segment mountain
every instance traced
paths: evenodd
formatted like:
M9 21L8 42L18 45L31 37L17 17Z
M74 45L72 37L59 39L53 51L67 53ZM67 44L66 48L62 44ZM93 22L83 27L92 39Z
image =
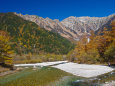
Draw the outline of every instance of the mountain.
M28 20L34 22L41 27L46 29L47 30L58 33L62 36L66 38L76 38L77 36L77 34L73 31L71 29L67 28L58 20L57 19L53 20L49 18L44 18L34 15L25 15L14 13L17 15L21 17L26 20Z
M65 38L61 36L57 33L55 33L45 30L42 26L42 28L37 25L36 23L29 21L25 20L22 18L18 16L13 13L0 13L0 30L8 32L8 33L10 36L12 40L13 46L12 46L14 50L18 53L30 53L28 52L36 53L43 52L47 53L64 54L68 53L74 46L70 41Z
M104 28L105 26L109 26L110 23L114 20L115 20L115 14L109 15L111 16L103 17L87 17L89 16L83 17L77 17L71 16L61 21L57 20L58 19L53 20L49 18L44 18L34 15L25 15L14 13L14 14L19 16L26 20L28 20L34 22L41 27L45 28L47 30L58 33L62 36L69 39L73 39L76 40L80 38L85 32L88 35L90 35L90 31L93 30L94 32L99 31L99 30Z
M115 14L113 14L107 17L74 17L72 16L63 20L63 21L60 22L67 27L68 29L68 27L73 30L79 35L81 36L82 35L85 33L90 34L90 31L93 30L94 32L104 28L105 26L109 26L112 21L115 20Z

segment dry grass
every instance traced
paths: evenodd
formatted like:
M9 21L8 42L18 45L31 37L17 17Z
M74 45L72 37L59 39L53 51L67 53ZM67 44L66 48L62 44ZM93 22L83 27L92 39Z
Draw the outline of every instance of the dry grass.
M0 73L4 72L9 71L9 68L5 68L1 66L0 67Z
M17 55L13 55L14 59L14 64L25 63L38 63L52 61L60 61L65 60L66 56L64 55L59 55L51 54L47 54L33 55L29 56L28 54L25 54L21 56Z

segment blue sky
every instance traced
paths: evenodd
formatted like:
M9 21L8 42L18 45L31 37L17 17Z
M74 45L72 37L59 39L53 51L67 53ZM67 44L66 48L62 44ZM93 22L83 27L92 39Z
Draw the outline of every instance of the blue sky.
M25 14L36 15L46 18L44 17L48 17L52 19L57 19L61 20L70 16L77 16L75 17L84 16L89 16L93 17L91 16L100 17L107 16L111 14L115 13L115 0L0 0L0 12L15 12Z

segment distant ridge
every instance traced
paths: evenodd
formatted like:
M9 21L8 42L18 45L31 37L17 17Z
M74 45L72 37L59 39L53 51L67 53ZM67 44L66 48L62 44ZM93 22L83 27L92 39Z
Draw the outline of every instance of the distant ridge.
M69 39L75 39L73 40L79 39L83 34L84 36L84 33L88 35L89 35L91 30L95 31L93 32L98 31L100 31L98 30L103 29L104 26L108 26L114 19L115 21L115 14L110 15L106 17L88 17L90 16L83 17L85 16L81 17L77 17L71 16L65 19L60 22L60 21L56 19L57 20L53 20L47 17L48 18L37 17L39 16L33 15L25 15L14 13L14 14L19 16L26 20L28 20L34 22L41 27L46 29L47 30L58 33L62 36Z

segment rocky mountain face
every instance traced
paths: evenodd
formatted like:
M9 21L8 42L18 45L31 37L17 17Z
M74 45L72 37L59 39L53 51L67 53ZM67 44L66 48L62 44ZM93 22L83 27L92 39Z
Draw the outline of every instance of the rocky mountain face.
M35 15L25 15L14 13L17 15L21 17L26 20L28 20L34 22L41 27L46 29L47 30L58 33L62 36L66 38L70 38L68 39L73 38L74 38L78 37L76 33L73 31L70 30L72 29L67 28L58 20L57 19L53 20L49 18L45 18L39 17Z
M96 31L103 28L106 24L106 26L109 24L114 20L115 20L115 14L113 14L107 17L74 17L72 16L67 18L60 22L67 27L68 29L68 27L73 30L79 35L83 35L85 33L90 34L90 32L91 30Z
M115 14L109 15L111 16L103 17L77 17L71 16L61 21L57 20L58 19L53 20L49 18L45 18L39 17L35 15L25 15L14 13L17 15L21 17L26 20L28 20L34 22L41 27L46 29L47 30L52 31L58 33L62 36L69 39L73 39L76 40L84 34L86 34L90 35L90 31L92 30L94 31L98 31L98 30L103 28L104 26L108 26L106 25L111 23L111 21L115 20Z

